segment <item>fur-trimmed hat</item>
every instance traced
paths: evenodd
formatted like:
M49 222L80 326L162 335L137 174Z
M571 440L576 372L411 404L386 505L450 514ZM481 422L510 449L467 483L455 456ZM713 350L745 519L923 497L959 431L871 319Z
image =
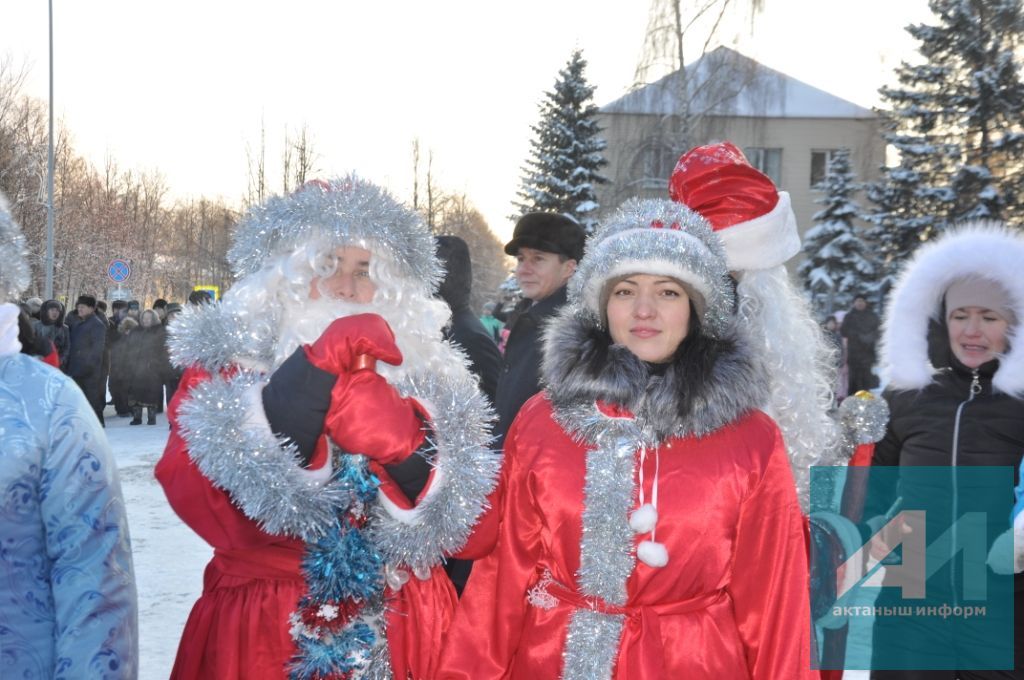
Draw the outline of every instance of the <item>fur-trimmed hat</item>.
M795 218L788 193L777 189L771 179L753 167L740 150L729 141L693 148L681 156L669 180L670 199L682 203L706 218L724 243L729 269L733 271L743 271L773 268L782 264L799 252L801 246Z
M936 371L928 357L928 326L931 319L941 320L944 296L954 282L981 276L1000 285L1008 297L1008 303L1016 319L1024 319L1024 279L1020 275L1021 264L1024 260L1024 236L997 223L973 223L959 227L920 247L906 266L889 298L883 323L882 362L889 386L896 389L922 389L932 382ZM1024 351L1015 340L1020 325L1008 329L1008 348L993 378L993 388L1017 397L1024 397Z
M293 251L315 237L337 247L366 243L390 256L405 276L423 283L430 292L435 291L441 278L441 268L435 255L435 246L430 231L416 213L400 203L381 187L354 175L330 180L313 180L288 196L271 197L262 205L251 208L238 225L227 257L237 277L241 277L258 271L270 257Z
M520 217L515 226L512 240L505 245L504 252L515 257L521 247L531 248L560 255L578 261L583 255L586 234L584 228L571 217L560 213L538 212L531 212Z
M0 193L0 297L0 302L17 298L29 285L30 273L28 265L26 244L20 227L14 220L5 197Z
M77 299L76 303L76 307L79 305L84 305L91 308L97 308L97 300L95 296L90 295L86 294L81 294Z
M612 279L629 274L653 274L671 276L690 287L704 299L697 309L707 333L713 337L719 336L734 313L734 291L730 282L722 245L706 220L684 205L665 200L641 200L631 199L622 205L615 216L601 225L588 241L585 254L569 285L569 301L583 309L599 324L603 324L602 294L605 287Z

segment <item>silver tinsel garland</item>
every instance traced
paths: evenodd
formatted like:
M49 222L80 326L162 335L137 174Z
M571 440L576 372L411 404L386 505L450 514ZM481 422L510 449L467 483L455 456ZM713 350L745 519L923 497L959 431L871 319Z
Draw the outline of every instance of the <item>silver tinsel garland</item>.
M733 287L728 278L723 246L706 221L696 213L680 204L665 200L631 200L624 203L614 217L603 224L587 242L585 255L570 283L568 292L569 302L586 310L599 326L602 322L601 293L610 276L634 273L620 270L620 264L635 261L652 264L663 263L686 271L690 276L686 283L702 288L705 299L702 322L709 336L718 337L734 314L735 300ZM671 274L667 267L664 274Z
M334 481L323 483L311 481L298 463L298 452L294 445L272 434L269 428L249 427L249 411L253 406L248 392L261 383L261 374L243 371L230 378L217 375L193 388L188 399L181 403L179 422L190 456L203 474L217 487L225 490L246 516L256 521L267 533L289 535L309 542L320 537L335 524L337 514L352 505L352 490Z
M219 302L205 305L187 305L168 327L168 347L172 364L184 367L199 365L212 373L239 363L244 363L249 366L269 369L272 364L280 321L275 309L261 310L260 314L252 314L241 305Z
M228 258L237 278L259 270L271 255L293 251L316 236L339 245L371 241L375 248L384 251L404 270L403 274L424 283L429 291L435 291L442 277L442 270L435 255L436 249L432 235L415 212L401 204L382 188L354 174L327 182L311 183L287 196L272 197L262 205L251 208L238 224Z
M380 504L375 502L369 535L390 564L422 571L440 563L444 555L462 547L497 481L502 457L487 446L493 413L466 367L451 367L448 375L425 373L408 377L395 387L404 395L418 398L436 410L431 426L439 486L417 507L417 522L408 525L393 518ZM215 485L228 491L242 510L270 533L283 533L309 540L321 535L330 522L334 510L347 508L348 497L332 483L324 487L311 486L297 466L294 449L285 441L246 426L246 391L261 379L255 372L244 372L229 380L219 376L198 386L182 407L181 425L192 457ZM239 363L266 368L272 363L275 320L241 313L230 304L200 306L187 311L172 327L173 338L169 343L175 363L182 365L197 364L214 373Z
M408 376L395 386L401 394L419 399L432 410L430 438L435 449L434 464L437 472L436 487L418 504L415 522L406 524L392 517L378 502L375 507L368 535L390 565L402 565L421 572L441 563L443 556L456 551L464 545L475 523L486 507L486 499L496 485L502 456L488 447L490 425L495 415L467 369L455 376L441 376L429 373Z
M567 632L563 655L563 665L562 680L611 680L619 648L619 643L625 623L625 617L621 615L611 615L587 609L576 609L571 616Z
M600 413L594 403L554 409L556 421L575 439L591 448L587 453L579 569L577 577L582 595L599 598L610 605L623 606L627 601L626 583L635 566L634 533L627 520L634 503L636 452L641 446L653 446L655 442L646 441L634 420L609 418ZM595 680L611 678L625 619L624 615L603 613L595 610L577 609L572 615L563 652L564 679Z
M30 272L28 262L28 252L23 234L19 226L14 220L5 197L0 193L0 297L0 302L16 300L22 292L28 288L30 281Z

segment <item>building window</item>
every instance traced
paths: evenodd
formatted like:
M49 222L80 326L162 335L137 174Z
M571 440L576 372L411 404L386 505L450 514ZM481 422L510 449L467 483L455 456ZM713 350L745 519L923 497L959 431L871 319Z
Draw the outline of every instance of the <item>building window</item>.
M649 143L640 149L635 158L631 167L631 174L635 184L639 184L645 188L661 188L666 187L678 156L666 145L658 143Z
M778 148L752 147L746 147L742 150L752 166L769 177L777 186L781 185L782 149Z
M829 149L825 150L812 150L811 155L811 160L810 183L811 188L817 188L825 179L828 172L828 168L834 155L840 149Z

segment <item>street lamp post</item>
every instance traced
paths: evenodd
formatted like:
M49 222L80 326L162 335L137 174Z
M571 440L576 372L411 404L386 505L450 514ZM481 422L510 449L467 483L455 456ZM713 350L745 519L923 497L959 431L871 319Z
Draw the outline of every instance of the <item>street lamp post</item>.
M48 145L48 168L47 177L48 187L47 210L47 242L45 268L46 272L45 291L46 299L53 299L54 271L54 108L53 85L53 1L49 0L49 122Z

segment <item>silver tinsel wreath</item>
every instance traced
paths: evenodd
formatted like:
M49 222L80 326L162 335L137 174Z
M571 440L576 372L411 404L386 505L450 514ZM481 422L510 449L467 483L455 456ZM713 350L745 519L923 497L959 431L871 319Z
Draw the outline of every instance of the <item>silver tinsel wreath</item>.
M425 497L417 507L417 517L413 523L404 523L394 518L377 503L369 530L369 536L390 565L404 565L418 572L441 563L442 557L458 550L465 544L474 525L486 507L486 499L496 485L502 456L488 447L489 425L494 418L492 410L467 369L455 377L424 373L407 377L396 386L401 393L421 400L432 407L431 440L436 451L434 461L439 476L436 481L440 486Z
M28 288L30 281L30 272L28 262L28 253L24 237L19 226L14 220L5 197L0 193L0 294L2 298L0 302L17 299L22 292Z
M272 364L280 324L278 310L269 308L257 314L252 313L240 305L226 302L202 305L188 305L168 328L168 347L172 364L184 367L199 365L213 373L237 363L268 369Z
M256 522L268 533L298 537L307 542L321 537L334 526L337 513L346 510L353 501L352 490L333 480L325 484L309 480L298 463L298 452L294 445L272 434L269 428L248 427L251 389L261 384L261 374L243 371L229 379L217 375L193 388L188 399L181 403L179 421L190 456L202 472L216 487L226 490L245 515Z
M382 188L353 174L327 182L311 183L287 196L272 197L263 204L250 209L236 229L228 258L234 272L239 278L259 270L271 255L293 251L316 235L338 245L371 240L375 248L386 252L402 269L402 274L425 284L428 291L435 292L442 277L442 270L436 257L433 236L416 213L400 203Z

